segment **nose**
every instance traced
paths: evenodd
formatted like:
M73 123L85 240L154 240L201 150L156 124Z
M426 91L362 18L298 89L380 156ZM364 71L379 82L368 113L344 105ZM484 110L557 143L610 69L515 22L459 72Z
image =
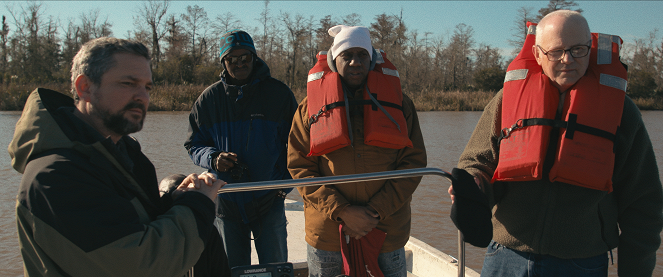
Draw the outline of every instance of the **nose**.
M563 53L563 55L560 61L563 63L567 64L571 63L575 61L570 52L570 50L565 50Z
M356 55L353 55L349 65L352 66L360 66L362 63L359 55L355 54Z
M150 98L149 91L146 86L141 86L143 87L138 88L134 94L133 100L137 102L143 103L147 106L149 103Z

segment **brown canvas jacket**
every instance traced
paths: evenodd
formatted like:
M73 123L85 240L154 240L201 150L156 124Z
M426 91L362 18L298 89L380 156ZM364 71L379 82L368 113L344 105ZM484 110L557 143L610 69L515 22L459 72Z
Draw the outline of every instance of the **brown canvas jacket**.
M304 201L306 230L306 241L315 248L327 251L340 251L338 226L342 222L337 218L341 210L350 205L367 205L375 209L381 217L377 228L388 233L381 252L391 252L403 247L409 239L411 216L410 203L412 196L422 177L345 184L304 187L297 188ZM364 144L362 106L351 106L351 113L353 133L353 144L322 156L307 157L310 147L307 106L307 99L302 100L295 115L289 138L288 157L288 168L294 179L377 172L402 169L421 168L426 166L427 160L424 143L414 105L410 99L404 95L403 110L408 127L408 133L414 147L401 149L388 149Z

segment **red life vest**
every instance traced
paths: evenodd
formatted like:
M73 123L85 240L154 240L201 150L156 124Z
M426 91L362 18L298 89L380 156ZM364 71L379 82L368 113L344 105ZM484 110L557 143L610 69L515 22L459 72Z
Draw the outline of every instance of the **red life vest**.
M406 147L413 147L408 135L407 124L404 117L402 105L403 97L398 72L393 64L387 59L384 52L380 50L380 55L373 55L376 60L374 69L369 71L363 100L349 101L353 103L345 103L341 76L336 72L331 70L328 64L327 54L324 50L317 55L318 61L309 72L307 83L307 95L310 130L310 152L307 156L320 156L350 145L352 143L348 130L348 116L346 106L359 104L364 106L364 144L393 149L400 149Z
M531 49L535 42L534 28L536 24L528 22L528 35L521 51L508 68L503 90L502 111L501 123L504 128L501 135L499 153L499 161L492 181L525 181L538 180L543 177L543 166L550 139L550 133L553 128L561 128L553 165L549 173L549 181L554 182L562 182L603 191L612 191L612 178L615 157L614 147L623 109L627 79L627 71L619 59L619 50L622 40L616 36L592 33L592 45L587 73L567 92L563 106L561 120L554 120L560 100L560 93L537 63Z

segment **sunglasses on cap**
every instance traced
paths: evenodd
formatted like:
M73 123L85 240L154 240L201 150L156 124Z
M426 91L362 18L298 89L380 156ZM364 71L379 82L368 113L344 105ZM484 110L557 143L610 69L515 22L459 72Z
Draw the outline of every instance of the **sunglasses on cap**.
M253 60L253 54L251 53L233 57L226 57L224 60L229 64L233 65L237 65L240 60L243 63L251 63Z

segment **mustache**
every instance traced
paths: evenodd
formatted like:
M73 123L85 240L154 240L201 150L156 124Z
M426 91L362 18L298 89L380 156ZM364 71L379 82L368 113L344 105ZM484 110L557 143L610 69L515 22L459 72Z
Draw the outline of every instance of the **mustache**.
M131 102L129 103L122 109L126 111L134 108L138 108L144 113L142 114L146 114L146 109L145 105L142 104L138 102Z

